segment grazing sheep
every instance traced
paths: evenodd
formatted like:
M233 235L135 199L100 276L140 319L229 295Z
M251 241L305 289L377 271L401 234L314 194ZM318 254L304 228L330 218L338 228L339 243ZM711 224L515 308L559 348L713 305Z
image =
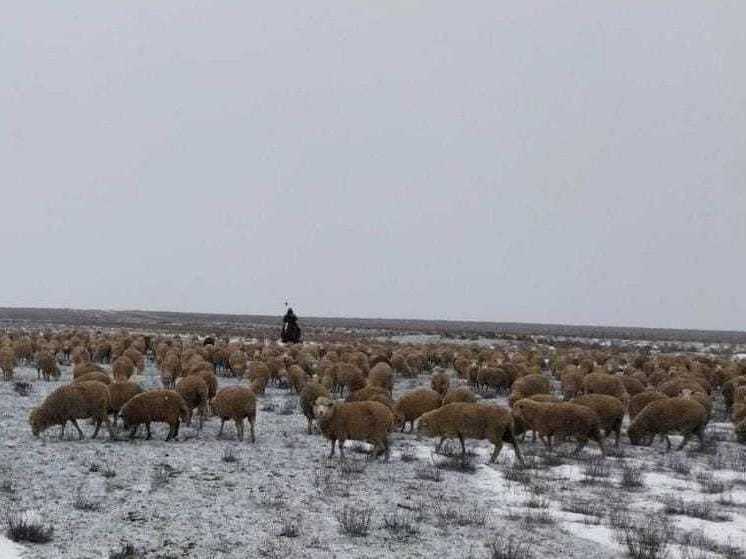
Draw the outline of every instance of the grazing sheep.
M94 372L106 373L103 367L90 361L86 361L78 364L73 368L73 379L76 379L80 377L88 374Z
M390 396L393 392L394 378L394 372L391 366L385 362L379 362L372 367L369 372L367 381L368 385L379 387L386 390Z
M601 394L588 394L574 398L570 403L586 406L596 412L600 420L600 425L604 432L605 437L609 437L610 433L615 433L615 446L619 446L622 425L625 413L624 404L618 399L612 396Z
M301 410L307 420L308 434L312 434L312 425L313 421L316 417L314 411L314 406L317 399L322 397L327 399L330 397L329 390L320 383L315 380L310 380L304 387L301 392L299 397Z
M594 372L585 376L583 380L583 389L585 394L603 394L615 397L626 404L629 400L629 396L624 385L620 377L606 373Z
M522 457L513 430L513 419L511 413L507 409L476 403L452 403L422 415L418 423L417 436L441 437L439 448L445 438L459 438L462 450L462 460L466 459L465 439L489 440L494 446L489 462L495 462L500 452L503 442L508 442L512 444L517 458L523 463Z
M0 369L2 369L4 381L9 381L13 378L15 362L15 351L10 347L3 347L0 351Z
M90 372L86 374L73 379L73 383L87 382L91 381L95 381L100 382L108 386L112 381L111 377L107 374L102 372Z
M211 401L211 406L213 414L221 419L221 424L218 437L222 436L224 425L226 421L231 419L235 422L237 434L239 440L244 440L244 419L248 420L250 427L251 442L255 443L256 400L256 396L249 388L238 386L232 386L221 389Z
M249 361L246 373L247 378L253 382L258 382L265 387L269 381L271 376L271 372L268 365L261 361Z
M510 388L513 381L512 376L503 367L487 366L482 366L476 373L476 381L475 383L478 388L486 388L500 392L505 391Z
M626 391L630 397L634 396L645 391L645 385L640 379L629 376L621 376L620 379Z
M303 368L295 364L289 367L287 371L288 381L289 386L298 394L300 393L310 377Z
M424 413L431 411L440 407L442 402L442 395L433 390L425 388L421 388L405 393L398 401L395 408L395 414L401 417L402 422L401 431L405 432L406 423L410 421L410 432L414 431L414 422Z
M566 400L569 400L575 397L582 392L583 382L585 375L579 368L572 366L563 371L560 376L561 390L563 395Z
M651 445L656 434L663 435L666 439L668 451L671 446L668 434L674 431L679 432L684 438L677 450L682 450L691 435L695 434L703 445L707 414L705 407L693 399L678 397L664 399L651 402L638 414L628 429L627 433L633 445Z
M199 412L199 431L203 428L204 421L207 411L209 396L209 392L208 387L204 380L198 375L190 375L181 379L176 385L176 390L182 397L186 403L189 413L186 421L187 425L191 425L192 414L194 409L197 408Z
M545 377L539 374L529 374L519 378L512 384L512 391L509 400L511 406L520 400L536 394L551 394L551 386L549 380Z
M741 386L746 386L746 375L742 375L730 379L723 384L722 389L723 398L727 409L730 410L734 402L734 395L737 388Z
M477 397L467 386L462 386L453 388L447 391L443 399L442 404L444 406L453 403L474 403L478 401Z
M667 399L666 395L660 392L653 390L649 390L636 395L631 398L628 404L628 411L631 422L633 421L642 410L651 402L659 400Z
M605 450L600 430L600 420L597 414L588 407L570 403L547 403L537 402L524 398L513 405L513 415L524 420L529 427L536 432L547 447L552 449L552 437L557 434L561 437L570 436L576 437L578 441L576 452L581 451L589 438L597 442L604 456Z
M434 373L431 378L431 389L443 396L448 392L450 385L450 378L448 374L444 371L440 371Z
M355 440L367 442L374 446L373 454L377 456L384 452L387 462L390 454L388 436L394 426L394 416L386 406L377 402L335 402L327 398L322 397L317 399L314 410L322 435L331 441L331 451L329 457L334 457L335 445L339 440L339 449L342 460L344 460L344 444L346 440Z
M106 425L112 439L113 434L108 417L109 394L106 385L95 381L70 384L57 388L46 397L40 406L34 408L30 414L29 419L33 435L37 437L45 430L54 425L61 425L60 440L64 437L65 424L70 421L78 432L79 440L85 437L76 420L92 418L96 426L92 438L96 438L102 422Z
M52 378L60 378L60 371L53 353L46 351L40 351L37 357L37 376L39 379L43 377L45 381L49 381Z
M120 381L128 380L134 373L135 369L135 365L129 357L122 355L115 360L112 364L112 371L114 379Z
M384 388L379 386L368 385L365 387L350 393L346 398L345 401L349 402L358 401L369 401L374 397L382 395L387 396L389 395L388 391Z
M173 390L158 389L144 392L135 396L124 405L120 412L125 430L130 428L130 439L134 438L139 424L146 424L147 440L151 439L150 423L155 422L161 422L169 424L169 433L165 441L177 438L181 420L186 420L190 413L185 402L179 393Z
M109 398L109 402L108 413L113 414L113 426L116 427L117 419L119 413L122 407L132 398L143 391L140 385L130 381L119 381L108 384Z
M701 393L706 394L707 392L702 385L692 380L681 378L674 378L659 385L656 390L670 397L680 397L685 390L691 393Z
M243 377L246 373L248 361L248 357L245 352L238 350L230 353L228 357L228 362L229 368L233 375L237 377Z
M218 381L216 375L210 370L203 369L199 369L190 373L186 376L196 376L202 379L205 383L208 389L208 400L214 398L217 392L218 385Z
M145 362L144 355L139 351L133 347L129 347L124 351L123 356L128 358L133 364L135 366L139 373L143 373L145 366Z

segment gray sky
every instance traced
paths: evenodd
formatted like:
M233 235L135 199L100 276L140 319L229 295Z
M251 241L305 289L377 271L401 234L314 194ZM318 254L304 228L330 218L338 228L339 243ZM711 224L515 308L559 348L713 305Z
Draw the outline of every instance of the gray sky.
M2 258L0 305L280 313L286 296L301 315L410 317L734 329L746 329L746 22L746 2L405 2L179 2L17 2L5 9L0 34L0 166Z

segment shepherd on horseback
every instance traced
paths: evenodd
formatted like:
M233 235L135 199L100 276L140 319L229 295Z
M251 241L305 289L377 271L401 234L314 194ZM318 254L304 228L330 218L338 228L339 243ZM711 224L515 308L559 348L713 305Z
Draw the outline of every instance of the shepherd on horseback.
M283 318L283 325L281 335L281 341L284 343L301 343L301 331L298 325L298 318L291 307L289 307Z

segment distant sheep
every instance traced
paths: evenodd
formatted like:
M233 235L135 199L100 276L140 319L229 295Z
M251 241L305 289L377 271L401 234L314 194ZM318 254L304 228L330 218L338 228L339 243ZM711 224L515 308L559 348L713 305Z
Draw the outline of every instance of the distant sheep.
M667 399L666 395L660 392L653 390L649 390L636 395L631 398L628 405L628 411L631 422L633 421L640 412L651 402L659 400Z
M512 384L512 391L508 401L512 404L520 400L536 394L551 394L551 386L549 380L545 377L539 374L530 374L519 378Z
M14 374L15 360L15 355L14 350L10 347L7 346L0 349L0 369L2 369L4 381L8 381L12 380Z
M129 381L119 381L108 384L109 398L109 402L108 413L113 414L113 424L116 428L117 417L122 407L131 399L143 391L139 384Z
M199 429L202 429L207 412L209 397L209 392L208 387L204 380L198 375L190 375L179 380L176 386L176 390L182 397L187 405L189 413L186 421L187 425L191 425L193 410L196 408L199 414Z
M465 439L489 440L494 446L489 462L495 462L500 452L503 442L512 443L518 461L523 461L518 445L513 432L513 421L511 413L506 409L482 404L470 403L453 403L423 414L418 423L417 436L441 437L441 441L446 438L458 438L460 442L462 451L462 461L466 456Z
M45 381L49 381L52 378L60 378L60 371L54 355L47 351L40 351L37 357L37 377L42 378L43 377Z
M121 408L120 415L123 420L124 428L130 430L130 439L134 438L138 425L146 424L147 435L146 440L151 438L150 423L155 422L167 423L170 429L166 440L175 439L178 435L181 420L186 420L189 416L187 405L181 396L174 390L159 389L144 392L131 399Z
M222 388L211 401L211 406L213 414L221 419L221 424L218 437L222 436L224 426L225 422L232 419L235 423L236 427L237 435L240 441L244 439L244 420L247 420L250 426L251 443L255 443L256 401L256 396L249 388L238 386L227 387Z
M308 434L312 434L312 427L313 421L316 417L314 411L314 407L317 399L323 397L328 399L330 397L329 390L320 383L314 380L310 380L302 389L299 397L301 410L307 420L307 426Z
M394 426L394 416L386 406L377 402L335 402L326 398L319 398L316 402L314 412L323 436L331 441L331 451L329 457L333 457L336 444L338 440L341 457L344 461L344 444L346 440L355 440L367 442L374 446L373 455L385 454L387 461L390 453L388 436Z
M477 397L467 386L462 386L453 388L447 391L443 399L442 404L444 406L453 403L474 403L478 401Z
M392 395L394 383L394 372L391 366L385 362L379 362L372 367L369 372L367 381L368 385L380 387L388 392L389 396Z
M73 380L73 383L87 382L92 381L96 381L108 385L113 381L106 373L94 371L95 372L90 372L78 377Z
M597 442L603 454L606 454L600 430L600 420L597 414L588 407L564 402L560 403L543 403L524 398L514 404L513 411L514 415L523 419L530 428L536 431L540 438L548 448L552 449L552 438L555 434L561 437L568 436L575 436L579 442L575 452L581 451L589 438Z
M72 375L74 380L78 378L89 373L98 372L105 373L104 368L97 364L93 363L89 361L85 361L74 366Z
M450 377L446 372L442 371L434 372L431 378L431 389L443 396L447 393L450 386Z
M627 433L633 445L651 444L655 435L660 434L666 437L668 451L671 446L668 434L674 431L679 432L684 437L678 449L681 450L686 444L692 433L700 439L700 443L704 445L704 434L707 414L704 406L694 400L687 398L668 398L649 403L637 416L630 426Z
M120 381L127 381L134 373L135 369L135 365L130 358L125 355L122 355L115 360L112 364L112 373L115 380Z
M570 403L586 406L596 412L600 420L600 426L607 438L613 432L615 435L615 446L619 446L622 425L625 414L624 404L617 398L602 394L589 394L579 396L570 401Z
M625 404L629 401L629 396L624 385L620 377L606 373L595 372L586 375L583 381L583 389L585 394L602 394L612 396L617 398Z
M402 422L401 431L405 432L406 423L410 422L410 432L414 431L414 422L423 414L436 409L440 407L442 402L442 396L437 392L433 390L425 388L419 388L403 394L396 404L395 413L401 417Z
M81 440L85 437L77 422L78 419L93 418L96 426L92 438L96 438L102 423L106 426L112 439L113 434L108 417L109 396L107 386L97 381L76 383L59 387L48 395L40 405L31 411L29 419L33 435L37 437L46 429L55 425L61 425L60 440L64 437L65 424L69 421L75 427Z

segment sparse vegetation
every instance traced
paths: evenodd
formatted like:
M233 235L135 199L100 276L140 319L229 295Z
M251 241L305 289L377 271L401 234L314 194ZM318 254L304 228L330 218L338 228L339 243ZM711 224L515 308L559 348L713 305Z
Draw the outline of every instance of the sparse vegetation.
M368 535L371 526L373 515L373 508L364 503L358 503L356 504L345 504L337 511L336 518L340 526L340 530L343 534L354 537L363 537Z

